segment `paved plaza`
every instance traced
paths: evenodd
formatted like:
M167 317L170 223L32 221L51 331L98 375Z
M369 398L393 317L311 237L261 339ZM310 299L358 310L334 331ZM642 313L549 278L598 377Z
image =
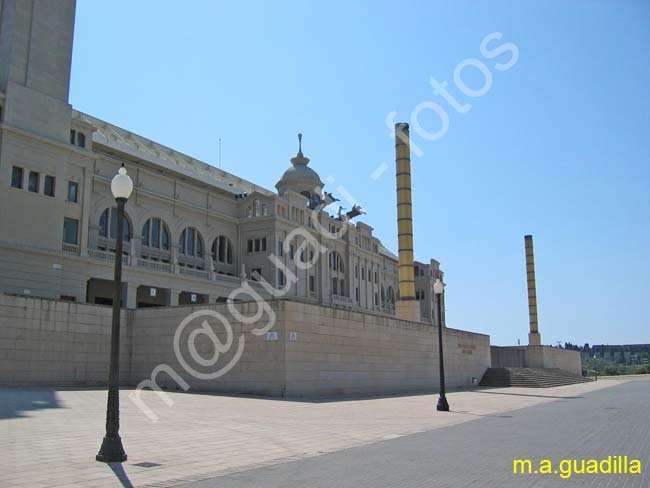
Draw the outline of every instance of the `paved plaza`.
M143 397L160 421L153 423L128 399L128 391L122 392L122 437L129 459L122 465L104 465L93 460L103 437L106 392L101 390L0 389L0 437L2 486L41 487L191 486L196 487L393 487L415 487L580 486L640 488L650 486L647 470L650 454L650 378L611 380L546 389L484 389L449 393L452 413L435 412L435 394L344 401L302 402L170 392L173 405L169 408L155 393L147 392ZM609 455L625 455L642 460L643 475L573 475L569 480L551 475L512 475L512 458L551 459L603 458Z

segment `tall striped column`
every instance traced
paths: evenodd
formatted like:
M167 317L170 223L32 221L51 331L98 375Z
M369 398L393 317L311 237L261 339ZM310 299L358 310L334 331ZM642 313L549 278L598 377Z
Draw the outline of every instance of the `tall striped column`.
M397 208L399 272L399 288L400 294L399 301L396 306L396 312L399 318L420 322L420 304L415 299L415 286L412 213L409 125L405 123L396 123L395 128L396 174Z
M527 277L528 302L529 312L529 345L533 346L537 345L541 345L541 337L539 333L538 326L537 304L536 293L535 265L534 261L533 238L531 234L524 237L525 241L526 271Z

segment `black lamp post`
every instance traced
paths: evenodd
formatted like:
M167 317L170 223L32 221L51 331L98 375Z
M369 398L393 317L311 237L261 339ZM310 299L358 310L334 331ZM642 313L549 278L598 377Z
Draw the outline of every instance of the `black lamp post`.
M116 242L114 277L110 361L109 384L106 421L106 433L99 452L96 456L97 461L109 463L114 462L123 462L127 460L127 456L123 448L119 432L119 363L121 296L122 287L121 278L122 271L124 207L133 189L133 183L123 164L117 175L111 180L111 191L117 203Z
M449 411L449 405L446 398L445 391L445 385L444 362L443 357L442 318L441 303L445 285L440 279L437 279L434 285L434 292L436 296L437 307L438 325L439 358L440 386L440 395L437 404L437 411Z

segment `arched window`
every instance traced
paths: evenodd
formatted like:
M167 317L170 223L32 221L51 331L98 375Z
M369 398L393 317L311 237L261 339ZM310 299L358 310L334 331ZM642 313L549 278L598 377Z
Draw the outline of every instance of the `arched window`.
M157 218L151 218L146 221L142 230L142 245L146 247L155 248L165 250L169 250L170 246L170 235L167 227L161 219Z
M117 219L117 207L108 208L102 212L99 222L99 235L105 238L112 239L116 239ZM123 241L128 242L132 236L131 227L128 218L124 214L123 221Z
M181 254L188 256L199 257L203 257L203 241L199 232L194 227L188 227L182 231L179 241L179 250Z
M232 264L233 262L233 247L231 241L225 236L219 236L213 241L212 248L212 256L214 261L219 263Z
M381 299L381 306L384 307L386 306L386 299L384 287L382 284L380 289Z
M257 199L255 199L253 203L253 216L255 216L256 217L261 215L260 206L260 201Z

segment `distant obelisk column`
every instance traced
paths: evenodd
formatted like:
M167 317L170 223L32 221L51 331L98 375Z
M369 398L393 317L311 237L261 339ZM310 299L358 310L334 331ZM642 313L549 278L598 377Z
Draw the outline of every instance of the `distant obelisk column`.
M398 319L420 322L421 318L419 301L415 301L415 286L412 214L410 155L409 125L405 123L396 123L395 130L396 167L397 211L399 254L399 299L396 304L396 315Z
M533 244L533 239L532 235L528 235L524 236L525 242L526 268L527 276L528 302L529 310L529 324L530 328L529 335L529 346L536 346L541 345L541 337L538 330L538 323L537 308L536 291L535 270Z

